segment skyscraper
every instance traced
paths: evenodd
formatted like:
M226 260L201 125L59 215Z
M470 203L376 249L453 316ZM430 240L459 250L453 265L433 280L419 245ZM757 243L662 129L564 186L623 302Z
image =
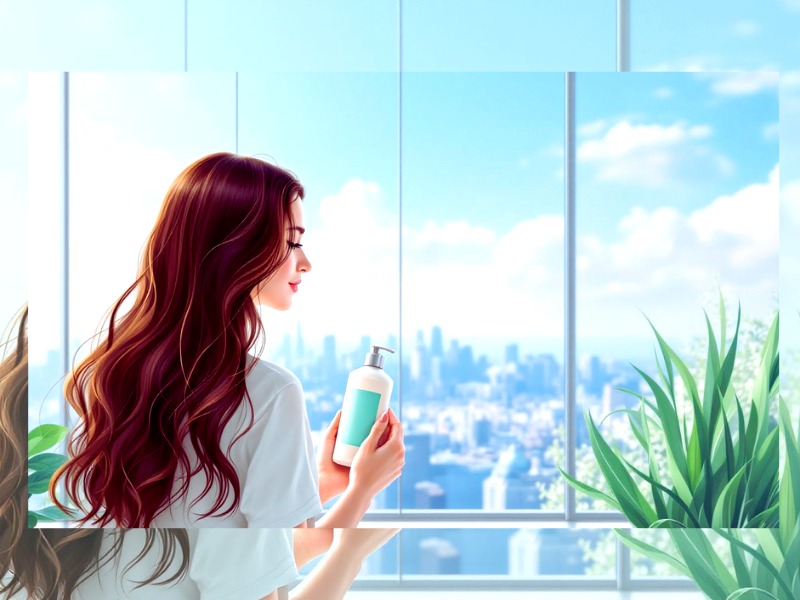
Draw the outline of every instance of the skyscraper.
M533 509L538 507L538 495L535 484L535 477L530 473L531 467L531 461L523 454L522 449L518 443L512 443L500 457L490 476L483 483L483 509L495 511L523 509Z
M431 357L443 357L444 355L442 332L441 327L437 325L433 325L431 333Z

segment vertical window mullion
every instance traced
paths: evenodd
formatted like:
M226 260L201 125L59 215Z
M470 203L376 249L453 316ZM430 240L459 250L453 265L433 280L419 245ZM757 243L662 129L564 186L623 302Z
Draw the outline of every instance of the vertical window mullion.
M630 71L630 0L617 0L617 71L624 72Z
M61 75L60 93L61 97L60 108L61 126L61 222L62 230L61 273L61 338L60 342L62 358L62 372L66 374L70 372L70 348L69 263L70 259L69 252L69 138L70 134L69 125L69 73L64 71ZM59 392L62 413L61 417L62 425L69 428L69 408L62 386ZM62 478L59 487L59 494L62 498L66 497L65 483Z
M622 590L631 590L631 561L630 548L622 542L620 538L616 537L615 541L616 545L616 569L617 589Z
M567 472L572 476L576 476L576 323L575 273L576 255L575 234L576 230L575 189L575 72L566 72L565 81L564 198L564 248L565 254L564 303L564 337L564 353L565 447ZM576 514L576 492L564 479L565 497L565 519L569 521L574 519Z
M238 154L239 152L239 73L240 72L236 71L235 76L235 153Z

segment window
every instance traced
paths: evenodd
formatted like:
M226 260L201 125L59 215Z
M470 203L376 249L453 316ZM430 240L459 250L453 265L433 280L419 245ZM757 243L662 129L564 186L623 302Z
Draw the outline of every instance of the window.
M524 511L549 508L539 489L555 485L561 478L547 448L563 444L563 194L563 76L558 74L493 73L404 73L401 116L403 233L402 306L404 371L402 404L406 427L407 459L402 481L402 507L410 518L418 511Z
M740 397L745 397L758 361L745 333L768 328L778 307L778 103L776 74L733 74L741 82L771 78L772 83L754 87L750 93L728 94L724 86L731 75L643 73L631 74L580 73L576 76L577 240L577 286L578 406L589 408L596 423L617 408L639 408L639 399L613 389L619 387L651 393L631 364L658 379L653 354L655 339L646 316L702 382L696 366L704 364L707 345L704 308L719 339L717 282L726 298L728 321L727 343L732 339L739 301L743 316L733 382ZM578 476L596 487L602 482L592 455L582 411L577 411ZM601 429L619 443L621 450L636 449L633 463L647 471L643 456L624 413L616 413ZM599 508L603 505L579 493L578 508Z
M4 133L0 141L0 192L3 196L2 211L2 225L0 229L0 254L3 266L1 283L4 292L0 296L0 330L4 330L9 322L27 300L27 231L24 225L27 219L27 207L25 201L27 190L26 170L27 166L27 99L26 78L24 73L7 72L0 70L0 130Z
M31 326L31 425L65 419L58 383L74 351L94 333L100 317L133 278L138 252L171 178L193 158L216 149L269 154L297 173L307 188L308 252L315 269L291 314L264 315L278 332L265 356L288 366L304 381L312 427L318 437L334 414L349 371L360 365L374 335L399 351L386 360L395 385L392 403L408 426L406 476L375 501L369 520L424 524L494 522L508 528L521 519L606 521L619 518L580 497L571 502L553 468L567 443L579 455L585 443L579 414L574 439L567 435L566 408L587 404L603 414L620 405L608 385L637 385L624 359L650 370L651 331L622 293L635 291L642 274L625 256L661 217L695 235L713 260L675 274L696 292L685 305L665 310L663 298L642 298L641 309L678 347L702 329L701 307L709 307L710 272L724 273L736 281L722 290L762 317L775 307L764 286L777 286L777 214L756 232L724 229L713 210L755 186L765 201L774 202L777 184L777 95L774 76L741 74L617 76L587 73L576 76L577 219L570 233L577 241L577 318L564 316L564 176L564 75L527 73L541 69L608 70L614 65L615 2L593 3L575 20L576 3L512 2L502 15L488 10L489 2L459 2L461 33L449 38L438 25L452 19L456 2L407 0L395 5L349 2L335 15L322 6L319 23L302 24L307 3L251 4L223 15L208 3L148 3L95 15L110 27L98 28L81 6L39 28L43 40L78 39L68 52L55 54L44 40L26 58L29 65L78 69L254 69L270 73L31 74L29 81L31 126L30 200L40 241L32 255L31 303L43 317ZM455 590L473 576L502 589L543 589L576 578L591 589L645 589L655 583L678 590L687 584L619 546L606 530L408 529L371 561L356 589L371 594L390 588ZM707 26L706 7L637 5L631 11L631 64L639 70L699 65L708 68L794 68L792 49L779 45L797 13L777 12L773 22L752 24L748 6L739 1L731 10L730 28L701 39L690 22L673 23L687 31L686 54L666 56L670 13L690 12ZM358 281L352 284L370 302L339 307L341 330L325 331L331 319L319 306L320 292L354 272L369 274L377 292ZM621 168L607 151L620 131L633 140L642 129L679 141L680 157L649 150ZM492 276L502 273L511 311L478 335L459 332L453 322L493 306ZM557 572L553 564L539 561L536 572L515 570L516 557L546 551L568 553L572 571ZM782 123L785 133L799 124L796 73L782 79ZM125 210L125 228L105 229L96 225L109 192ZM577 333L577 374L566 380L564 330ZM784 211L794 220L797 176L784 173ZM148 166L146 178L124 178L126 158ZM39 5L15 8L22 22L40 23ZM471 553L478 547L493 548L492 562L479 564ZM299 25L265 32L259 24L268 19ZM1 36L0 49L20 46L19 32ZM699 64L694 58L724 46L724 56ZM676 268L655 253L650 271ZM431 276L435 262L448 266L444 282ZM93 51L107 34L115 39L105 54ZM662 180L640 181L668 161ZM514 277L523 266L503 258L525 256L526 277ZM790 157L799 154L790 137L783 150ZM485 283L467 295L476 272ZM792 275L781 282L796 298ZM782 273L794 273L791 260L781 262ZM69 165L68 183L59 179L63 165ZM486 252L466 254L463 243ZM367 238L352 232L366 223ZM597 284L604 272L614 286ZM742 52L758 61L744 66ZM725 47L723 37L740 41Z
M30 3L5 0L0 4L4 19L0 27L0 68L11 68L26 71L81 70L92 71L115 70L167 70L184 68L184 25L184 0L142 0L135 3L119 2L98 2L94 0L75 0L68 3L52 0Z

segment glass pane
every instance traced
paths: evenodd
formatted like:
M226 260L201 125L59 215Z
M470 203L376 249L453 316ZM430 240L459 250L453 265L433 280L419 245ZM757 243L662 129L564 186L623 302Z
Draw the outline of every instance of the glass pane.
M685 575L667 563L653 560L634 550L631 550L631 578L675 578L688 579ZM661 529L637 529L627 531L638 539L674 557L680 557L670 536L668 531Z
M399 416L398 278L399 262L398 201L397 76L389 73L280 73L267 75L246 73L239 76L239 147L241 154L262 155L295 173L307 191L303 202L307 233L303 236L304 251L312 266L290 311L261 310L266 330L271 333L262 356L285 366L302 379L310 421L316 445L342 404L349 372L362 366L371 343L391 347L397 354L387 354L383 367L394 383L390 404ZM370 509L398 509L396 482L375 498Z
M234 147L234 75L204 74L98 74L70 74L70 137L69 141L70 221L69 307L70 360L85 357L104 314L135 279L140 249L153 225L169 183L191 161L212 151ZM37 242L32 244L31 267L37 274L30 287L31 307L30 428L42 423L75 422L75 415L64 415L58 398L63 384L65 358L61 352L62 300L59 289L63 261L61 203L63 145L60 106L62 95L59 74L31 74L29 82L31 121L29 131L31 156L36 156L29 171L31 230Z
M793 0L754 3L749 0L712 0L704 2L693 2L689 0L674 0L670 2L631 2L631 69L636 70L654 70L675 71L688 69L704 71L723 70L740 70L747 71L796 69L800 67L800 55L796 32L800 29L800 4Z
M612 0L589 2L570 0L551 2L544 0L505 0L500 4L491 0L403 0L402 50L404 71L512 71L615 70L616 64L616 2Z
M784 317L780 323L781 371L782 375L781 392L791 407L795 425L800 421L800 382L797 375L800 371L800 316L796 313L800 306L800 237L796 234L800 226L800 70L792 73L782 73L780 89L780 124L781 132L780 149L782 162L780 223L781 231L780 256L780 304Z
M211 152L233 150L235 143L235 90L233 74L202 74L115 73L111 74L73 74L70 79L70 321L72 352L91 339L106 312L135 279L140 251L155 222L169 184L191 162ZM91 343L81 349L81 357L87 354Z
M5 330L7 324L27 300L27 250L28 238L26 225L28 217L27 204L27 160L28 156L27 133L27 76L25 72L0 71L0 157L0 195L3 199L0 211L0 259L2 266L0 273L0 285L3 291L0 295L0 331Z
M140 0L136 2L81 0L43 0L36 2L16 2L12 0L1 0L0 5L0 66L33 71L47 70L60 71L143 70L184 70L184 0Z
M267 72L316 71L398 71L398 7L396 1L373 2L368 0L340 0L334 3L315 0L238 0L234 11L226 2L191 2L189 16L189 68L204 70L247 70Z
M614 390L619 387L651 395L648 387L629 362L658 380L654 356L655 337L645 316L686 363L701 389L707 348L706 310L719 340L718 283L725 298L728 316L726 346L730 344L736 322L737 305L741 300L742 320L733 384L741 399L748 397L763 339L777 309L778 273L778 104L775 86L745 95L728 96L718 90L715 78L697 74L578 74L577 79L577 321L579 369L578 404L590 409L596 423L618 408L639 408L639 398ZM646 456L634 436L626 414L617 413L600 428L638 468L647 470ZM578 479L605 490L604 482L592 456L583 415L578 411ZM666 465L662 435L653 436L659 465ZM608 508L581 495L579 508ZM738 74L759 81L765 74ZM645 496L650 498L649 485L641 481Z
M403 76L402 142L403 212L403 418L406 425L406 464L402 480L403 505L405 509L563 510L562 482L555 465L563 448L563 394L561 368L563 346L563 75L511 73L461 74L410 73Z
M41 424L63 424L65 418L61 406L60 398L64 359L61 349L62 301L60 291L62 283L62 182L61 171L63 155L61 108L61 75L57 73L32 73L27 77L28 95L28 114L27 143L29 156L36 158L27 165L27 186L29 210L24 217L28 220L30 240L29 268L36 276L30 278L28 287L30 312L29 333L29 430Z
M415 576L464 576L481 575L483 579L535 579L539 577L560 576L566 579L581 576L597 578L613 578L615 571L615 536L608 529L497 529L493 528L447 529L406 529L402 530L403 566L404 579L411 579Z

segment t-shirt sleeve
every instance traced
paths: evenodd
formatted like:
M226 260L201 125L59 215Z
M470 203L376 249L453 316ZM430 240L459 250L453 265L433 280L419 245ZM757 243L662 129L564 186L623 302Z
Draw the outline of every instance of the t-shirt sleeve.
M241 511L250 527L293 527L322 512L319 494L316 461L302 387L298 381L292 381L281 388L264 413L255 422L247 437L254 445L242 491Z
M189 576L199 588L201 600L259 600L282 586L290 584L298 575L293 554L292 531L285 529L226 529L204 528L199 530L197 540L190 556Z

